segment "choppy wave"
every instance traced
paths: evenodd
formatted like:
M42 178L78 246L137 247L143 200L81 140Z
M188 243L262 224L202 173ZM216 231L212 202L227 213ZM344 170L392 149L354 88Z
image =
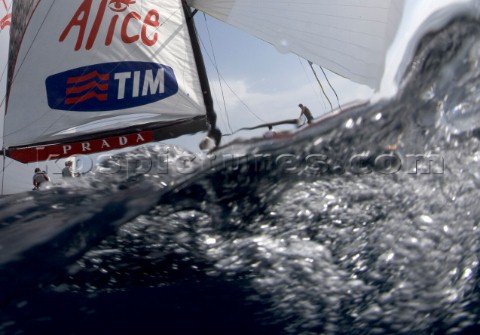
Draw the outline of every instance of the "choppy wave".
M480 150L479 133L480 43L478 22L460 17L440 31L425 37L397 95L393 99L346 110L288 138L232 145L207 156L193 156L173 146L155 145L115 157L94 174L81 177L81 183L1 199L0 264L0 334L15 334L152 333L273 334L474 334L480 332L479 292Z

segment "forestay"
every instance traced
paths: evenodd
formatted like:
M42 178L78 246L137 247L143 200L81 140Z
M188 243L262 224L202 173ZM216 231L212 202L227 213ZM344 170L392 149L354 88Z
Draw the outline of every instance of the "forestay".
M404 6L404 0L316 0L294 1L264 0L188 0L189 4L193 7L270 43L283 52L292 52L310 61L356 82L368 85L375 89L379 87L384 70L386 54L394 38L400 23Z

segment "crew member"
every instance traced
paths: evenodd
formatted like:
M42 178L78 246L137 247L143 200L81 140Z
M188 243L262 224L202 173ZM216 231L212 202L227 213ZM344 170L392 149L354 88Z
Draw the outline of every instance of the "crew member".
M41 171L41 169L37 167L34 171L33 181L34 189L32 190L38 190L42 184L43 184L50 181L50 179L45 171Z
M65 166L62 170L62 177L65 178L70 178L74 176L72 169L72 161L65 161Z
M300 107L301 111L299 118L303 115L306 117L308 125L309 123L310 125L313 120L313 117L310 111L307 107L302 104L297 105Z
M268 130L263 135L264 138L270 138L274 137L275 133L276 134L273 130L271 125L268 125Z

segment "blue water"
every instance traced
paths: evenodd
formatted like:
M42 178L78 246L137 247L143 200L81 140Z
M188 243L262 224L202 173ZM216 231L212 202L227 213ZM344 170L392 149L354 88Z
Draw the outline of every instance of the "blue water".
M447 28L424 39L396 97L376 104L352 108L284 139L235 144L207 156L191 156L179 148L158 144L114 157L93 174L83 176L77 184L2 198L0 207L0 334L405 334L480 334L479 284L480 158L479 126L480 68L479 23L459 18Z

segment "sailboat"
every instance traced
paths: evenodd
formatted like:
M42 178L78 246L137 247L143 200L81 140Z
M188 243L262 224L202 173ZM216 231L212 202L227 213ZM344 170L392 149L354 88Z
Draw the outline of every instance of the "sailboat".
M400 24L404 5L404 0L324 1L308 1L296 4L267 0L202 0L86 0L71 2L48 0L1 0L0 63L0 113L3 123L1 141L3 157L2 178L2 193L16 193L20 169L41 162L57 161L78 155L87 155L135 146L217 128L215 113L207 76L195 30L193 14L199 10L270 43L283 52L292 52L353 81L378 89L385 66L385 57Z

